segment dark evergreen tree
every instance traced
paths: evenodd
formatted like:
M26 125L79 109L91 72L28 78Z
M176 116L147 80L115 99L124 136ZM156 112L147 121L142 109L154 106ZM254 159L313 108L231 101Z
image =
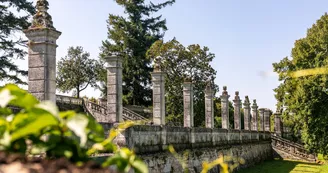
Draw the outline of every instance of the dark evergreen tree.
M19 78L19 75L27 75L27 72L19 69L13 62L12 60L17 58L22 59L26 54L23 48L26 46L25 41L21 38L16 39L17 34L21 33L22 30L27 29L30 25L29 20L30 16L35 13L35 9L33 6L32 2L28 2L27 0L1 0L0 3L0 80L6 80L20 84L27 84Z
M145 54L152 44L156 41L163 38L164 33L167 29L165 19L162 19L162 16L152 17L151 14L156 12L168 5L174 4L175 0L170 0L163 3L155 4L152 3L146 4L144 0L116 0L117 3L124 8L127 17L119 16L111 14L109 15L108 24L108 40L103 41L100 55L102 58L111 54L117 54L123 58L123 93L126 104L141 105L150 105L151 101L150 78L150 73L152 70L149 59L146 58ZM102 74L102 81L106 81L106 77Z

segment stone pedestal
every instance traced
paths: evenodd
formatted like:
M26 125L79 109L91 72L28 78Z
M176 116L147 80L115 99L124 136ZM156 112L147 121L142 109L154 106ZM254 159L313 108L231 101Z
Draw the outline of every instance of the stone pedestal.
M192 82L186 81L185 81L183 85L183 89L184 107L184 127L193 127L194 125L194 121L193 104L193 86Z
M237 90L235 93L235 99L233 100L234 104L234 129L241 130L241 105L242 107L240 96L239 98L239 93Z
M224 85L222 94L220 98L221 98L221 111L222 125L222 129L230 129L229 118L229 100L228 100L230 96L229 94L228 96L227 87L225 86Z
M160 71L161 70L153 70L155 71L151 73L152 77L153 93L153 123L156 125L165 125L165 73Z
M265 109L264 114L264 129L266 132L270 132L270 110L269 109Z
M27 29L24 32L29 41L28 44L28 91L41 101L44 100L49 100L56 104L56 50L57 46L56 41L59 37L62 34L54 28L51 16L47 13L48 7L48 3L44 0L46 3L38 1L36 6L37 12L33 17L32 26Z
M122 60L120 57L116 56L109 56L105 58L107 63L107 117L104 121L108 123L122 122L123 120L122 114L123 110L122 99Z
M274 115L274 123L275 125L274 130L276 135L281 137L282 135L282 127L281 114L280 112L276 112Z
M265 110L266 109L262 108L260 109L259 110L259 119L260 117L259 126L259 131L265 131L264 128L265 130L264 125L264 114Z
M211 85L208 85L205 90L205 124L206 128L214 128L214 101L213 103L214 92Z
M253 100L252 111L252 121L251 119L252 129L254 131L258 131L258 107L255 99Z
M251 130L251 115L250 102L248 96L245 96L244 109L244 129L247 130Z

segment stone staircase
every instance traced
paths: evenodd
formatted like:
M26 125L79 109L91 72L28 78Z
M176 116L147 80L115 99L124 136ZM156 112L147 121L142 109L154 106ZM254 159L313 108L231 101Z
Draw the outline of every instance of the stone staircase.
M86 99L72 97L59 95L56 95L56 101L57 105L59 105L63 106L63 104L67 105L84 107L83 108L84 112L85 112L91 115L99 122L108 122L107 119L108 119L107 114L107 108L104 106L90 101ZM125 121L129 120L134 121L138 120L149 121L149 120L142 116L132 111L127 108L123 107L123 120Z
M274 151L274 157L282 158L285 159L298 160L311 162L315 162L316 160L316 154L308 152L304 147L303 145L296 143L278 136L274 134L272 134L271 137L272 143L272 147Z

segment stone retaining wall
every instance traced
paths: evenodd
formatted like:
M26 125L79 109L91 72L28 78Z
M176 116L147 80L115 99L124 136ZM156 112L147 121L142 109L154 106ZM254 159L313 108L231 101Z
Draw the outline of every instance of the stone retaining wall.
M261 141L270 141L271 134L267 132L261 132L241 130L212 129L208 128L192 128L178 127L158 126L154 126L141 125L137 126L133 126L125 131L126 145L129 148L134 149L136 153L152 153L157 152L166 151L168 145L173 145L176 150L180 150L200 148L204 148L219 147L223 145L231 145L251 143L257 143Z
M207 161L212 161L216 159L220 156L231 156L235 158L241 158L245 160L244 164L240 165L235 169L239 169L251 166L261 162L265 160L272 159L272 150L270 142L266 141L267 142L262 142L249 144L229 145L223 145L219 147L209 148L202 148L190 150L186 150L178 152L178 155L181 157L184 153L188 153L186 164L187 164L188 173L200 173L202 169L202 162ZM184 172L181 164L171 153L167 152L158 152L160 153L146 154L137 155L142 158L149 168L149 172L154 173L180 173ZM208 173L216 173L220 172L219 167L215 167Z
M193 128L177 127L140 125L128 128L125 132L125 142L127 147L134 150L147 164L150 172L155 173L182 173L182 166L179 162L167 149L169 145L173 146L180 156L186 151L189 151L187 162L189 173L200 172L202 168L202 161L212 161L218 158L219 155L229 156L241 158L245 159L245 164L239 166L239 168L246 167L268 159L272 159L271 134L267 132L261 132L241 130L212 129L210 128ZM210 172L218 172L219 168L215 168Z

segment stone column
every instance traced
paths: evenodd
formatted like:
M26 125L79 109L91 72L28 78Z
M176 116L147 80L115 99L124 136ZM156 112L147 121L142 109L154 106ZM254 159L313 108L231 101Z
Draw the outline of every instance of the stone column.
M206 128L214 128L214 103L213 101L214 93L213 89L210 82L206 87L205 92L205 124Z
M222 125L222 129L230 129L229 118L229 100L228 100L230 96L229 94L228 96L227 87L225 86L224 85L222 94L220 98L221 98L221 113Z
M282 128L281 124L282 126L281 119L281 113L277 111L274 115L274 123L275 125L274 130L276 135L281 137L282 135L282 130L281 126Z
M113 123L118 122L122 122L123 120L122 114L123 110L122 99L122 60L120 57L116 56L109 56L105 58L107 63L107 115L108 117L103 121Z
M161 71L160 65L156 63L155 65L154 72L151 73L152 77L153 93L153 123L156 125L165 125L165 73Z
M252 130L254 131L258 131L258 107L256 101L256 99L253 100L252 111L252 120L251 122L252 126Z
M264 128L266 132L270 132L270 109L265 109L264 114Z
M194 126L194 122L193 105L193 85L191 81L192 80L185 80L184 84L183 85L183 89L184 107L184 127L192 127Z
M235 93L235 99L233 100L234 104L234 129L241 130L241 100L239 96L239 92L237 90Z
M264 108L260 108L262 109L259 109L259 119L260 117L259 126L259 131L265 131L264 128L264 113L265 109Z
M57 31L53 25L52 18L47 12L48 8L48 2L45 0L38 0L36 6L37 11L33 18L32 25L26 30L24 32L29 41L28 44L28 91L41 101L44 100L49 100L56 104L56 50L57 46L56 41L62 33Z
M245 96L244 107L244 129L247 130L251 130L251 117L250 102L248 96Z

